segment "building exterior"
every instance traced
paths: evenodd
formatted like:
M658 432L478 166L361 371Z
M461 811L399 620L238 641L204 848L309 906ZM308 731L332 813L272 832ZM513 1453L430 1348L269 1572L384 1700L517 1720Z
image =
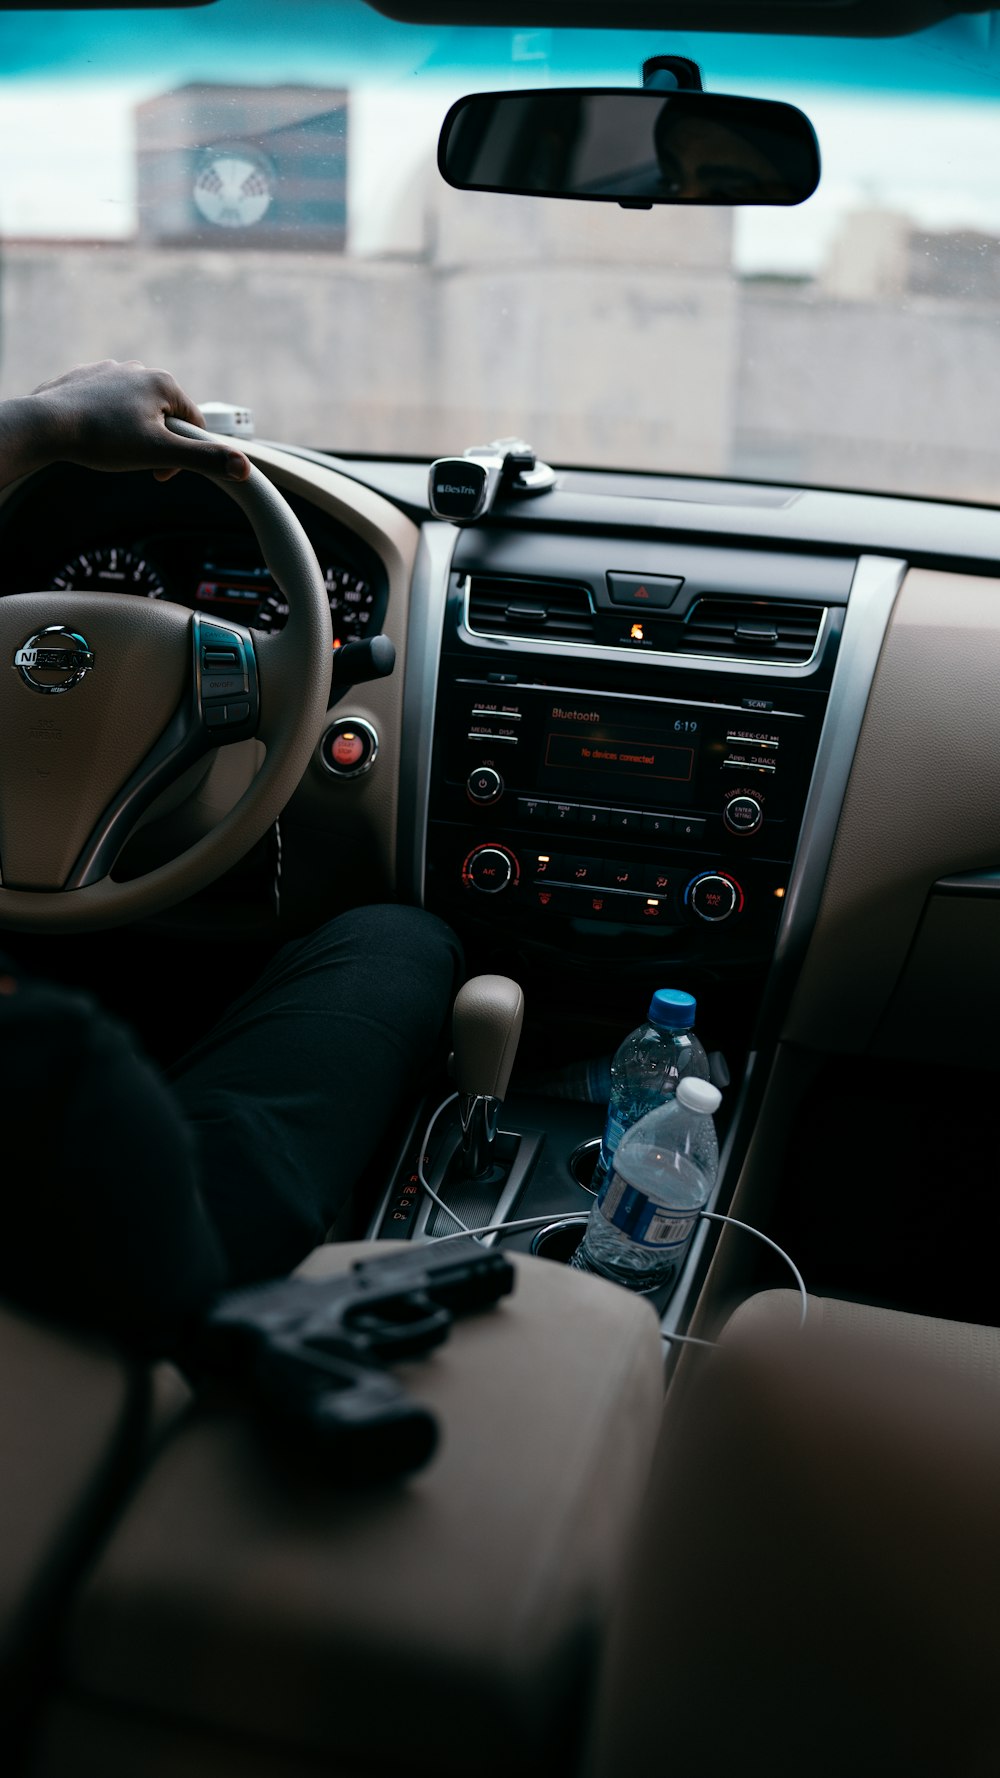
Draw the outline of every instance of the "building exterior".
M138 238L141 243L186 246L223 244L261 249L293 247L299 251L343 251L347 235L348 94L342 89L295 86L255 87L191 84L143 103L136 110Z

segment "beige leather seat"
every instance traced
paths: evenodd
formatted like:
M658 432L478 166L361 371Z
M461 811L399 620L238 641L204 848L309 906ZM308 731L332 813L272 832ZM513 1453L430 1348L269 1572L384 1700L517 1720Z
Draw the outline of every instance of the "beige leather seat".
M1000 1770L1000 1610L1000 1331L897 1314L862 1305L811 1298L807 1329L798 1333L798 1297L775 1291L747 1302L730 1323L721 1351L694 1366L678 1400L671 1398L609 1645L587 1778L643 1772L650 1778L750 1778L843 1778L847 1772L910 1778L991 1778Z
M223 1399L206 1400L159 1453L82 1588L64 1640L62 1684L47 1713L31 1772L43 1778L294 1778L317 1773L546 1778L575 1772L595 1656L645 1487L662 1408L663 1374L658 1322L646 1303L602 1281L521 1257L514 1296L458 1324L447 1344L399 1371L409 1389L437 1410L445 1437L430 1466L406 1482L356 1494L338 1492L313 1472L266 1455L244 1417ZM348 1245L323 1248L306 1265L312 1274L342 1269L359 1251Z
M403 1778L529 1775L841 1778L844 1772L983 1778L1000 1770L1000 1731L994 1700L1000 1660L1000 1333L812 1298L808 1329L799 1334L797 1297L780 1291L750 1300L731 1321L719 1353L693 1357L661 1416L659 1337L647 1305L599 1281L524 1259L514 1299L464 1323L437 1355L405 1368L408 1386L438 1409L447 1437L433 1465L404 1485L347 1497L263 1454L243 1420L224 1400L207 1401L167 1440L79 1591L62 1645L61 1670L27 1769L36 1778ZM313 1272L341 1267L353 1250L326 1248L309 1263Z
M159 1410L155 1379L145 1366L128 1364L108 1345L66 1333L15 1309L0 1305L0 1672L0 1717L6 1749L48 1673L49 1644L65 1603L143 1459Z

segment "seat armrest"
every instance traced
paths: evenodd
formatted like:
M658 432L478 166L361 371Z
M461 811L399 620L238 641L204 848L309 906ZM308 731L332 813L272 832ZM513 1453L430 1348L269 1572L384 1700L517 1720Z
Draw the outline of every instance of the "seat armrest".
M80 1598L66 1651L67 1695L51 1719L37 1778L78 1778L91 1771L66 1723L130 1714L135 1735L104 1738L93 1768L107 1778L141 1778L158 1772L151 1746L168 1723L218 1749L218 1772L230 1772L233 1746L271 1750L276 1773L314 1759L325 1769L485 1778L550 1778L573 1770L586 1690L629 1530L645 1487L662 1405L663 1372L658 1323L646 1302L603 1281L518 1255L516 1289L493 1309L460 1320L443 1347L396 1370L406 1389L433 1409L441 1426L441 1445L427 1468L403 1482L353 1493L263 1447L246 1417L228 1401L207 1399L162 1450ZM325 1247L302 1268L311 1277L342 1269L371 1246Z

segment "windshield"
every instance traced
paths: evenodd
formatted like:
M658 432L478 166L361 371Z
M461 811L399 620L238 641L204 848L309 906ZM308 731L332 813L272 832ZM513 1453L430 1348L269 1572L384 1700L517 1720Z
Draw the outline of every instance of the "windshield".
M184 12L4 13L1 18L0 388L14 395L82 360L134 357L168 366L196 399L252 407L259 435L339 452L430 457L517 433L553 463L799 482L996 502L1000 493L1000 49L994 17L982 15L891 43L680 35L668 43L642 33L404 27L351 0L218 0ZM577 84L637 86L643 59L666 49L697 61L708 89L795 102L815 124L824 166L817 194L797 209L661 208L653 211L449 190L436 172L436 137L449 103L470 90Z

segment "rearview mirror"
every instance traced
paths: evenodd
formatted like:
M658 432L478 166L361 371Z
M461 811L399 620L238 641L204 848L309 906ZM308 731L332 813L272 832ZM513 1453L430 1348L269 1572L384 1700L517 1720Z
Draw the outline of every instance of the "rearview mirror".
M593 200L645 207L655 204L799 204L815 191L820 175L819 147L812 126L802 112L786 103L691 91L550 88L541 91L474 94L450 107L439 139L438 164L444 180L458 189Z

